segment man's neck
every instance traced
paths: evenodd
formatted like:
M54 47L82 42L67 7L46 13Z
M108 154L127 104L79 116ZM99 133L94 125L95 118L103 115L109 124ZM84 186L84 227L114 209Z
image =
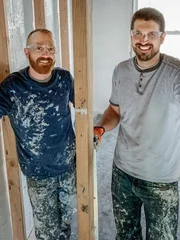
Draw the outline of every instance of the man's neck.
M137 58L136 59L138 67L142 69L146 69L154 67L155 65L159 63L160 59L160 53L158 53L154 58L148 61L142 61Z
M51 76L51 72L50 72L46 74L40 74L35 71L34 70L30 65L29 70L29 75L33 78L38 80L40 80L38 81L47 79Z

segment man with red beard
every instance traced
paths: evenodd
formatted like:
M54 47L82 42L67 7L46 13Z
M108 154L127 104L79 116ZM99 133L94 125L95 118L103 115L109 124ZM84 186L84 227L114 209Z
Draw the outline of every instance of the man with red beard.
M75 159L75 136L72 125L69 106L69 102L74 103L74 86L73 79L69 71L54 66L56 50L54 40L51 32L46 29L36 29L29 34L27 40L27 45L24 50L25 54L29 61L29 66L17 72L12 73L4 80L0 86L0 118L5 115L9 116L13 130L15 134L19 164L23 173L27 178L28 191L33 211L36 240L64 240L70 238L71 229L70 225L74 206L76 190Z
M136 56L120 63L115 67L112 80L112 91L110 99L110 104L104 113L94 129L95 134L101 140L103 132L113 130L119 123L119 130L115 149L112 174L112 183L111 188L112 192L113 208L117 231L116 240L138 240L142 239L141 226L141 207L144 206L146 221L146 240L160 240L177 239L178 211L178 181L180 178L180 71L180 60L174 58L165 54L160 54L160 47L164 40L166 35L165 30L165 21L162 13L152 8L143 8L134 13L132 18L130 35L133 49Z

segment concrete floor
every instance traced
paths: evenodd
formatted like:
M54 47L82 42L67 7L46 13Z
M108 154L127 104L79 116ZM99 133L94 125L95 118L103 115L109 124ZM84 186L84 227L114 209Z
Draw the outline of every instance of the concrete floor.
M98 206L99 212L98 210L99 220L99 240L114 240L115 238L116 231L113 217L110 186L111 182L111 171L113 155L115 144L116 143L117 129L116 129L112 131L104 134L102 143L97 153L97 168L98 174L97 172L98 184ZM71 240L76 240L78 239L77 234L77 216L76 209L73 217L72 230ZM142 213L142 220L143 236L145 232L145 220L143 212ZM180 240L180 225L179 223L178 232L178 240ZM35 240L34 234L32 234L31 238L28 240ZM155 239L153 240L157 240L159 239Z

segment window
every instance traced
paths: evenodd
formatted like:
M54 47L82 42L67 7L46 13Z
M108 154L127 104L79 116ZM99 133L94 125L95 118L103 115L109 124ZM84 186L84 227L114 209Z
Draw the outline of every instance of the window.
M176 57L180 59L180 12L179 14L180 6L180 0L172 0L168 1L160 0L135 0L136 4L135 5L137 9L134 10L136 10L145 7L151 7L155 8L160 11L164 15L166 26L166 34L167 34L164 42L161 47L161 52L163 52L172 56Z

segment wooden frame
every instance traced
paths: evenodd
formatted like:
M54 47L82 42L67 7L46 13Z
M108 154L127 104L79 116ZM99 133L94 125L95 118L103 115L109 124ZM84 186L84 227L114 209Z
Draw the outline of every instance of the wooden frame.
M35 29L40 28L45 28L46 24L45 23L45 11L44 0L34 0L34 11L35 25Z
M59 0L59 4L60 22L60 29L61 49L62 67L68 70L70 70L70 64L69 41L69 34L68 17L68 0Z
M76 115L76 130L77 176L77 189L78 211L78 240L95 240L94 212L94 191L93 180L94 174L93 169L93 153L94 149L93 144L93 110L92 103L93 105L92 96L93 89L92 78L92 0L73 0L72 3L73 27L73 38L74 60L75 93L76 107L75 111Z
M20 174L17 157L15 140L13 131L10 124L8 117L3 117L3 131L4 139L5 153L7 169L8 183L9 187L10 207L11 211L13 234L13 240L25 240L25 231L23 215L23 207L21 193L21 187ZM0 18L0 43L1 41L0 50L0 82L4 80L8 76L10 72L9 59L8 39L6 27L5 1L6 0L2 0L0 3L0 9L1 13ZM35 28L44 28L45 26L44 2L45 0L34 0L35 25Z
M23 216L22 202L21 195L19 171L18 162L16 151L16 147L15 143L14 136L12 129L10 125L8 117L3 117L3 128L4 142L6 162L7 167L7 171L9 190L10 205L12 221L13 235L13 240L24 240L25 236ZM6 27L5 1L6 0L2 0L0 3L0 43L1 41L0 48L0 82L2 82L10 73L8 44L8 39Z
M94 207L94 187L93 183L94 175L93 157L94 153L93 138L93 99L92 95L93 91L92 76L92 0L72 0L73 30L74 67L76 105L75 114L76 112L77 167L77 189L78 211L78 240L95 240ZM7 166L11 207L13 231L14 240L24 240L25 238L24 234L23 215L20 187L19 172L14 136L8 118L4 118L3 124L5 147L5 151ZM0 16L0 39L1 43L0 50L0 80L2 81L10 72L8 53L8 42L6 29L4 5L6 0L2 0L0 3L0 9L2 14ZM64 53L63 67L70 69L69 68L69 47L68 24L68 8L67 1L60 0L61 16L61 28L62 44ZM44 0L34 0L35 28L44 28L45 26ZM64 49L67 48L67 53Z

